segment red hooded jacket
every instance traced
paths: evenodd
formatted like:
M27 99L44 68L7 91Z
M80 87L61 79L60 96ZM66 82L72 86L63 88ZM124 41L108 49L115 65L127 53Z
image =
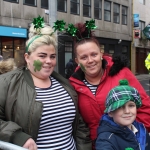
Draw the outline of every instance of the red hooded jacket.
M112 60L112 58L108 56L103 56L103 59L102 66L104 69L104 73L100 83L97 88L96 95L93 95L89 88L85 85L83 81L84 77L84 74L80 67L76 71L69 79L72 85L75 89L78 94L79 104L78 102L79 108L79 110L85 122L87 123L90 130L90 136L93 141L97 138L97 130L101 116L104 114L106 97L109 91L113 88L119 84L119 80L123 79L127 79L129 81L129 85L134 87L139 91L142 101L142 105L143 106L138 109L137 118L138 121L144 123L144 124L150 133L150 99L141 85L132 72L126 66L125 62L118 57L116 59Z

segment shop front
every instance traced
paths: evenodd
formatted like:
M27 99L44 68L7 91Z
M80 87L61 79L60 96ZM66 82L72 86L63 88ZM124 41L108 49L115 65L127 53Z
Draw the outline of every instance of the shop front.
M17 67L23 66L25 63L24 57L25 49L25 43L27 36L27 29L21 28L10 27L4 26L0 26L0 55L2 55L4 59L10 58L14 58L14 59L16 63Z

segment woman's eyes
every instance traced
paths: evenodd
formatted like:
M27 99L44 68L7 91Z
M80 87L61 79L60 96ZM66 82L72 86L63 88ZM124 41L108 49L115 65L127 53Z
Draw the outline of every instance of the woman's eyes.
M88 57L85 56L81 57L81 59L86 60L87 58Z
M50 56L51 59L55 59L56 57L56 55L54 55Z
M43 58L47 57L44 55L39 55L39 57Z
M56 55L52 55L51 54L50 59L55 59L56 57ZM46 58L48 56L44 55L39 55L40 58Z
M96 57L98 55L95 53L91 55L94 57Z
M85 56L81 57L81 59L85 60L89 57L88 56ZM97 53L93 53L92 55L91 53L91 57L96 57L97 55Z

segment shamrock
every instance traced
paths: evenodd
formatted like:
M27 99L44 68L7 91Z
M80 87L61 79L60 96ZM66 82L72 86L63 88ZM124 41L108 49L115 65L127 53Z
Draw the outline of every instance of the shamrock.
M135 150L133 148L129 147L127 148L124 149L126 150Z
M88 21L87 20L85 24L88 29L89 30L96 29L98 27L96 26L95 25L95 20L91 19L93 20Z
M71 36L75 36L76 35L77 29L73 24L69 24L67 30L66 28L66 32L68 32Z
M34 62L33 66L35 66L34 70L36 73L36 69L38 71L40 71L42 66L42 62L39 60L34 60Z
M36 28L36 30L44 27L44 17L43 19L40 15L36 18L34 18L32 23L34 24L34 28Z
M80 63L81 70L84 72L86 71L84 66L82 66L84 65Z
M54 27L53 25L54 31L54 33L57 29L59 31L63 31L65 28L64 27L66 23L62 20L56 20L58 21L54 22Z

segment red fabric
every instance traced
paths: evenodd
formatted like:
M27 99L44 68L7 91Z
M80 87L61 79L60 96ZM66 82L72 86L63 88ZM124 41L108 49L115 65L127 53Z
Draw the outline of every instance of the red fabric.
M112 77L111 77L107 75L111 66L113 64L109 56L104 59L107 59L108 63L104 74L101 80L101 82L97 89L96 96L93 95L89 88L85 86L83 82L73 77L70 78L70 81L73 86L77 92L78 93L79 103L79 110L84 120L88 125L90 129L90 136L92 140L96 139L97 137L97 127L98 129L100 119L104 112L105 106L105 100L108 93L111 89L119 84L119 80L123 79L127 79L128 80L130 85L136 88L139 92L141 96L142 100L142 107L138 109L137 120L140 122L144 123L145 126L148 130L150 133L150 99L141 85L134 75L128 68L124 68L116 75Z

